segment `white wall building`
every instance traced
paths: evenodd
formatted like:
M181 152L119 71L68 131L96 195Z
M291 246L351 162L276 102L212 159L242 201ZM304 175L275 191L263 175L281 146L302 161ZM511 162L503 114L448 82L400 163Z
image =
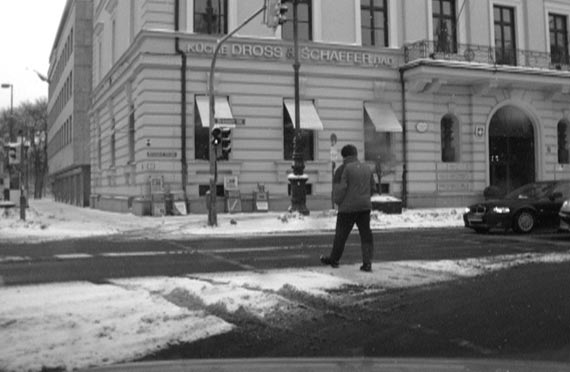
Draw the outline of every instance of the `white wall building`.
M305 138L305 172L309 177L307 202L309 209L330 208L331 178L331 135L336 135L338 149L350 142L357 146L361 160L382 165L381 191L402 198L408 207L457 206L482 198L484 188L492 184L507 190L531 180L569 178L568 151L570 80L568 49L569 0L304 0L299 5L301 127ZM153 201L160 205L163 192L171 192L177 200L187 200L190 212L205 212L204 194L209 188L209 138L207 101L209 71L216 41L232 30L262 6L263 0L101 0L93 2L93 90L91 98L91 206L143 214L152 213ZM292 21L274 31L263 25L261 15L237 33L221 49L214 77L217 116L246 119L232 130L232 150L227 159L218 162L220 196L225 176L238 179L243 211L253 210L252 194L261 183L270 194L270 210L285 210L289 204L287 175L291 170L294 84L292 62Z

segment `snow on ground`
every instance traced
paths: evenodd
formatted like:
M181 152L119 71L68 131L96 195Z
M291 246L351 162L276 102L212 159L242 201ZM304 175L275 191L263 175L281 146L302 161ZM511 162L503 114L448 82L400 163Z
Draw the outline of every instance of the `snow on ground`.
M107 236L113 234L121 234L136 233L138 237L151 236L155 238L165 237L178 239L195 236L216 234L221 235L247 235L265 233L281 233L334 230L336 218L335 210L319 211L312 211L309 216L279 212L258 213L218 214L218 226L213 227L207 226L207 216L203 214L197 215L158 217L144 217L77 207L61 203L57 203L49 199L35 200L31 199L25 222L20 220L18 209L11 210L8 216L0 216L0 241L43 241L94 236ZM372 213L371 224L372 229L421 228L455 226L463 226L462 208L443 208L439 209L405 209L402 214L384 214L376 211Z
M329 301L340 301L346 298L337 294L339 289L359 286L368 291L381 291L391 288L404 288L478 276L494 271L537 262L549 263L570 261L570 252L517 254L455 260L376 262L372 273L359 272L358 265L342 265L337 269L324 266L251 272L229 272L170 277L111 279L104 284L82 282L21 286L0 287L0 371L40 371L44 368L63 368L68 370L131 361L173 344L191 341L230 331L234 326L219 316L224 313L244 312L254 317L265 318L295 306L292 299L284 297L283 290L293 290ZM0 240L34 241L98 235L129 234L133 236L174 237L180 238L205 234L250 234L334 230L335 211L314 212L309 216L281 213L265 213L228 215L219 214L219 227L207 227L204 215L172 217L139 217L74 207L47 200L32 201L25 222L19 221L17 212L7 217L0 217ZM373 214L373 229L462 226L460 209L452 209L406 210L400 215Z
M375 264L373 273L361 273L356 265L342 265L338 270L327 267L310 267L303 269L282 269L263 272L244 272L203 274L184 277L162 277L114 279L103 285L81 282L0 288L0 327L2 335L0 339L0 371L40 371L44 368L63 368L69 370L131 361L173 344L192 341L230 331L234 326L210 312L211 307L230 313L241 311L259 318L285 311L295 304L280 294L283 289L291 289L331 301L346 300L345 296L335 296L334 291L346 287L362 286L368 291L382 291L388 288L403 288L477 276L488 272L536 262L570 262L570 252L538 254L519 254L461 260L387 262Z

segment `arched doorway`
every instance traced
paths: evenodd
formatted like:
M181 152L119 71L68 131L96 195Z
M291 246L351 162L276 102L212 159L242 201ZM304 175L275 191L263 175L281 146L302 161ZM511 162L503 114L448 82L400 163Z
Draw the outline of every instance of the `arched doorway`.
M508 105L499 109L492 117L489 128L489 147L490 185L499 187L508 192L524 184L535 181L536 176L535 167L535 153L534 130L532 123L527 114L517 107Z

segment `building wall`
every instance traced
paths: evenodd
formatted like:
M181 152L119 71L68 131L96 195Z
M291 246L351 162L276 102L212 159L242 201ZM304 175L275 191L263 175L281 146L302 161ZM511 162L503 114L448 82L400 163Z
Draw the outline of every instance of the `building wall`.
M50 58L50 69L49 73L50 83L48 106L48 157L49 175L52 185L52 190L57 200L83 206L89 203L90 186L89 129L90 123L87 113L89 108L92 83L91 77L92 49L92 2L85 0L69 0L66 5Z
M396 62L374 67L343 61L323 61L323 57L303 60L301 67L301 99L313 99L325 130L316 132L315 161L308 161L305 167L314 191L308 202L322 201L319 206L327 205L331 187L330 136L334 132L339 138L338 146L354 142L362 155L364 146L363 101L388 103L406 130L407 166L404 174L403 134L393 134L392 139L396 160L395 172L387 177L391 194L400 197L405 190L409 207L458 206L480 198L485 187L489 185L489 124L494 112L508 103L523 109L532 120L535 132L536 178L547 179L568 176L568 167L557 163L556 123L569 115L565 105L569 94L557 85L569 77L558 71L559 81L545 72L544 79L526 83L534 73L521 67L492 71L488 60L478 69L459 64L435 63L442 72L438 82L428 70L404 63L404 44L433 39L432 0L389 0L389 48L361 48L359 1L338 1L331 8L329 0L314 0L313 5L313 42L301 44L301 52L317 48L325 54L340 50L378 54L390 57ZM191 200L190 211L204 211L204 201L198 192L199 186L209 184L209 162L194 159L195 96L205 94L215 36L193 34L193 0L180 1L180 33L173 35L175 0L124 1L95 1L93 60L94 87L91 104L91 137L92 193L97 207L129 210L139 201L152 200L166 190L181 198L183 190L181 79L182 58L175 52L175 35L187 56L186 83L186 153L188 172L187 195ZM250 195L259 182L265 184L278 208L286 207L287 175L292 162L283 160L283 98L293 98L293 61L266 55L256 56L239 49L248 46L290 48L293 43L281 40L280 27L274 32L255 19L240 31L218 59L215 78L215 95L228 97L234 116L246 118L246 124L232 131L233 147L230 160L218 162L221 183L227 175L238 176L242 195ZM493 4L514 6L516 15L517 48L548 53L548 12L570 15L570 1L489 0L457 2L459 43L494 47ZM451 163L441 161L441 120L445 114L455 115L459 124L459 160ZM229 1L229 29L233 29L261 6L258 0ZM128 123L131 106L135 109L135 161L131 162L128 146ZM405 70L406 111L404 119L400 73L402 66ZM115 132L115 165L111 166L111 135ZM191 48L197 44L211 48L204 51ZM120 20L112 33L112 19ZM111 207L115 201L125 208Z

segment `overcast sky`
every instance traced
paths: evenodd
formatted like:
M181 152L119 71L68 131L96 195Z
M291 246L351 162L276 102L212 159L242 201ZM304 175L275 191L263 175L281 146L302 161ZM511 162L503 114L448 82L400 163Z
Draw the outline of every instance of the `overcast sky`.
M13 102L16 108L20 102L35 101L35 99L48 96L48 84L40 80L33 70L36 70L47 76L49 65L49 57L66 0L0 0L0 84L13 84ZM10 108L10 89L0 89L0 109Z

